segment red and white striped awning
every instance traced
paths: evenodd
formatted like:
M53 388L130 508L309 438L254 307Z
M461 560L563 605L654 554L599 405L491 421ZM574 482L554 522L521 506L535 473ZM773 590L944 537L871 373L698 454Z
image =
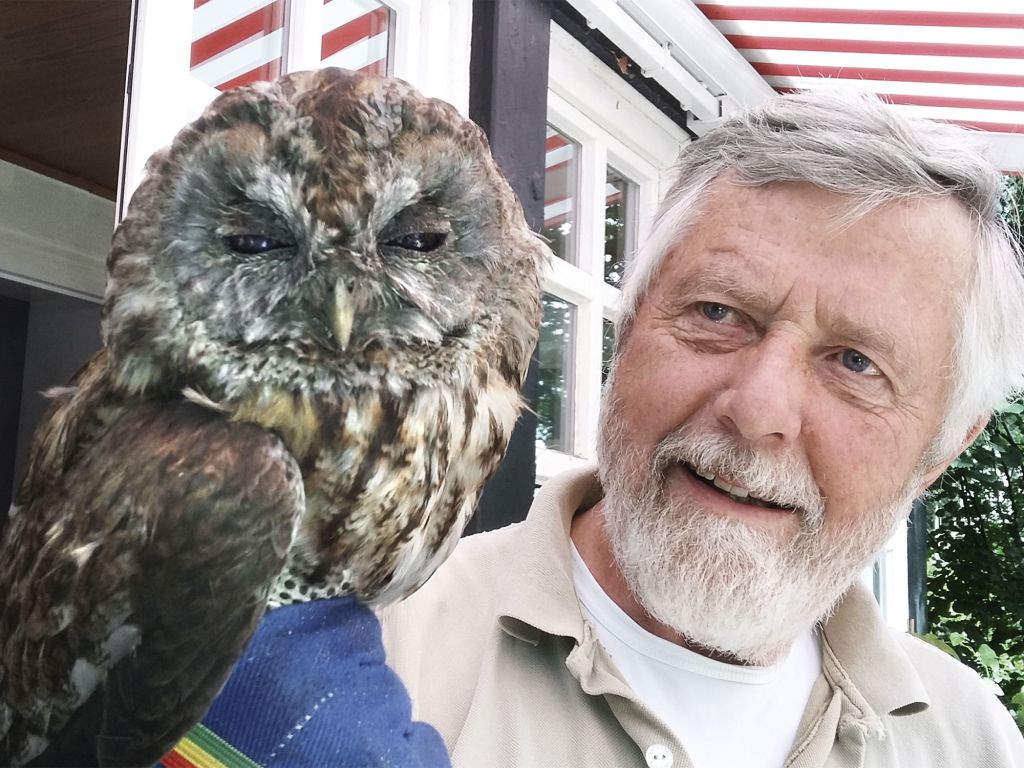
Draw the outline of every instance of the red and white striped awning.
M696 0L697 7L777 92L820 87L851 87L877 93L909 114L957 123L994 134L991 139L1024 143L1024 0L702 0Z
M260 80L274 79L285 71L284 53L288 19L285 0L194 0L190 71L193 76L221 90ZM324 0L318 15L321 32L320 65L386 73L390 16L388 7L375 0Z

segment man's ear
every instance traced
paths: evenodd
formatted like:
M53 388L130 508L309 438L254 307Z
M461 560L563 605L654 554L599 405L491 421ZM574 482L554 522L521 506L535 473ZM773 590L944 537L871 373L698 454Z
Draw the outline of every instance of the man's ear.
M922 477L918 490L918 495L922 494L931 486L953 461L967 449L977 438L985 428L990 420L987 414L978 419L965 436L960 446L953 452L937 461L926 470Z

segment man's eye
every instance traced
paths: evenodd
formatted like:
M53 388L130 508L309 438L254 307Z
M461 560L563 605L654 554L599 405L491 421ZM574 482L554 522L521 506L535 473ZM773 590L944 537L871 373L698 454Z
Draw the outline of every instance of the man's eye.
M843 365L847 369L856 373L871 373L875 366L871 359L854 349L846 349L841 353L840 358Z
M718 323L724 322L733 314L733 310L729 307L717 303L709 302L703 302L699 304L699 309L702 315L713 322Z
M413 232L391 240L387 241L386 245L398 247L408 250L419 252L428 252L433 251L441 247L446 241L447 237L447 233L443 232Z
M228 248L237 253L249 255L253 255L291 246L293 244L280 241L268 236L256 234L242 234L238 235L226 235L223 239Z

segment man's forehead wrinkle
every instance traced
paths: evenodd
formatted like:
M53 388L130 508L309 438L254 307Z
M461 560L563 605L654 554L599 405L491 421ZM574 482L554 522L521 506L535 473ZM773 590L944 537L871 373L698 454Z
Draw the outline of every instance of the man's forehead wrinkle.
M778 221L786 215L769 201L758 197L742 207L742 212L722 234L722 240L733 245L735 249L746 254L755 254L765 249L770 249L783 245L783 236L793 236L791 232L778 232ZM792 225L796 226L798 222L792 221Z

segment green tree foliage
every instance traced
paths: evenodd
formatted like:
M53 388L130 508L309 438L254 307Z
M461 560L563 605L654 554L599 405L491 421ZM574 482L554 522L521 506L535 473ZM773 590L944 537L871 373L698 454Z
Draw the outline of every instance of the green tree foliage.
M1003 198L1003 214L1020 243L1024 243L1024 193L1024 176L1005 177L1005 186Z
M999 687L1002 699L1024 730L1024 476L1024 407L1016 402L993 419L985 433L951 466L933 492L928 505L934 522L929 535L928 592L927 605L933 638ZM1019 240L1024 227L1024 177L1008 178L1003 212Z
M928 610L932 633L951 646L963 661L1000 686L1005 704L1016 713L1020 725L1024 726L1024 532L1024 418L1021 406L1016 404L993 421L983 436L947 472L929 500L934 523L930 536Z

